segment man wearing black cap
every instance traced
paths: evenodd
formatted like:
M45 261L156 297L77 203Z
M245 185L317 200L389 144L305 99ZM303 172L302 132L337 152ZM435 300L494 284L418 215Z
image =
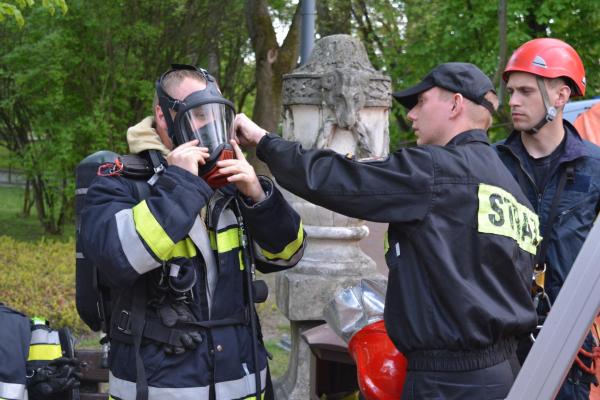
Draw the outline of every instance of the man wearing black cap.
M402 399L505 399L516 375L518 364L515 357L516 337L531 330L536 325L536 315L529 292L534 254L539 238L538 219L518 185L488 143L486 132L497 103L491 82L474 64L448 63L437 66L417 85L393 96L410 111L408 115L418 138L418 147L399 149L384 160L360 162L329 150L305 150L298 144L267 133L242 114L236 120L238 140L246 144L257 144L257 156L267 164L281 186L311 202L352 217L389 224L385 254L389 272L388 290L384 317L388 334L396 346L408 358L409 368Z

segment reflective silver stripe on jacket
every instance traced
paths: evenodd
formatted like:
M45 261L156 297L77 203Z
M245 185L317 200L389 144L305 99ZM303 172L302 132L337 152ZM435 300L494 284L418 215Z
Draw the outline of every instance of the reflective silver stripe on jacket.
M255 388L255 374L249 374L236 380L221 382L216 383L215 387L216 397L218 399L239 399L254 395L256 391ZM260 371L261 381L261 392L265 389L266 383L266 377L267 369L265 368Z
M207 399L209 395L209 386L199 387L171 388L162 388L149 386L148 389L149 395L148 400L192 400ZM117 397L123 400L136 400L136 383L117 378L109 370L109 392L111 396Z
M30 345L45 344L56 344L60 345L60 341L58 331L49 331L45 329L35 329L31 334L31 338Z
M254 241L254 256L261 261L274 265L285 267L297 264L303 256L304 250L304 244L300 246L299 250L288 260L278 259L274 260L268 259L263 255L263 251L261 247Z
M143 274L152 270L162 265L155 260L149 251L145 247L136 230L133 218L133 213L131 209L125 209L120 211L115 215L119 239L124 253L129 263L139 274Z
M27 395L26 386L23 384L8 383L0 381L0 398L8 400L27 400Z
M216 285L217 277L217 263L213 252L210 245L210 241L205 224L198 215L188 235L197 247L202 255L206 266L207 294L207 299L209 310L209 318L210 318L212 306L212 299Z

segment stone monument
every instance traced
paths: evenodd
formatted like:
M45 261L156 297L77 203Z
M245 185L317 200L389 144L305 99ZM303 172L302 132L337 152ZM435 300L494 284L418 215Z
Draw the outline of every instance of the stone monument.
M359 40L347 35L335 35L325 37L317 41L308 63L283 77L283 138L300 142L304 148L326 148L358 158L381 158L387 155L389 146L388 117L391 104L391 79L375 70L369 61L363 45ZM303 331L323 323L323 309L339 289L355 285L363 278L384 279L376 270L375 262L362 252L357 243L370 232L363 221L347 217L310 203L284 191L285 196L302 217L308 243L303 258L295 268L278 274L276 286L277 306L290 321L292 348L287 373L274 383L276 399L304 400L312 398L310 383L311 361L309 346L300 336Z

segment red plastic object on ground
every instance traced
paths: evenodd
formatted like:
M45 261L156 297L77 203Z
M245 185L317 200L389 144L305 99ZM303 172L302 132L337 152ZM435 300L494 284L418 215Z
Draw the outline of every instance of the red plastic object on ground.
M366 400L397 400L401 397L407 369L407 359L397 350L387 334L383 320L365 326L353 335L348 345L349 351L356 363L358 381L361 392Z

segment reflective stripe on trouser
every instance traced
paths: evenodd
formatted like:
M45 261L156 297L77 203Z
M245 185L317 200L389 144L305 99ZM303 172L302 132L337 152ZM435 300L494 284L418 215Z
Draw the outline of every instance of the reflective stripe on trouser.
M40 328L41 329L35 329L32 333L29 350L28 361L42 360L46 361L56 359L62 357L62 349L60 343L59 335L57 331Z
M20 384L0 382L0 399L13 400L27 400L27 395L26 387L24 384Z
M241 378L236 380L215 383L216 398L219 400L224 399L255 399L255 374L248 374ZM266 386L266 382L267 368L260 371L261 389L261 393L263 392Z
M244 377L236 380L220 382L215 385L216 397L218 400L233 399L255 399L255 391L254 374L249 374ZM149 400L195 400L208 399L210 387L209 385L202 387L168 388L148 387ZM110 395L123 400L136 400L136 386L135 382L127 381L116 377L109 371L109 391ZM267 369L260 371L262 391L265 390Z
M163 388L148 386L149 400L192 400L207 399L209 395L209 386L199 387L173 388ZM136 383L129 381L117 378L109 371L109 394L123 400L136 400Z

